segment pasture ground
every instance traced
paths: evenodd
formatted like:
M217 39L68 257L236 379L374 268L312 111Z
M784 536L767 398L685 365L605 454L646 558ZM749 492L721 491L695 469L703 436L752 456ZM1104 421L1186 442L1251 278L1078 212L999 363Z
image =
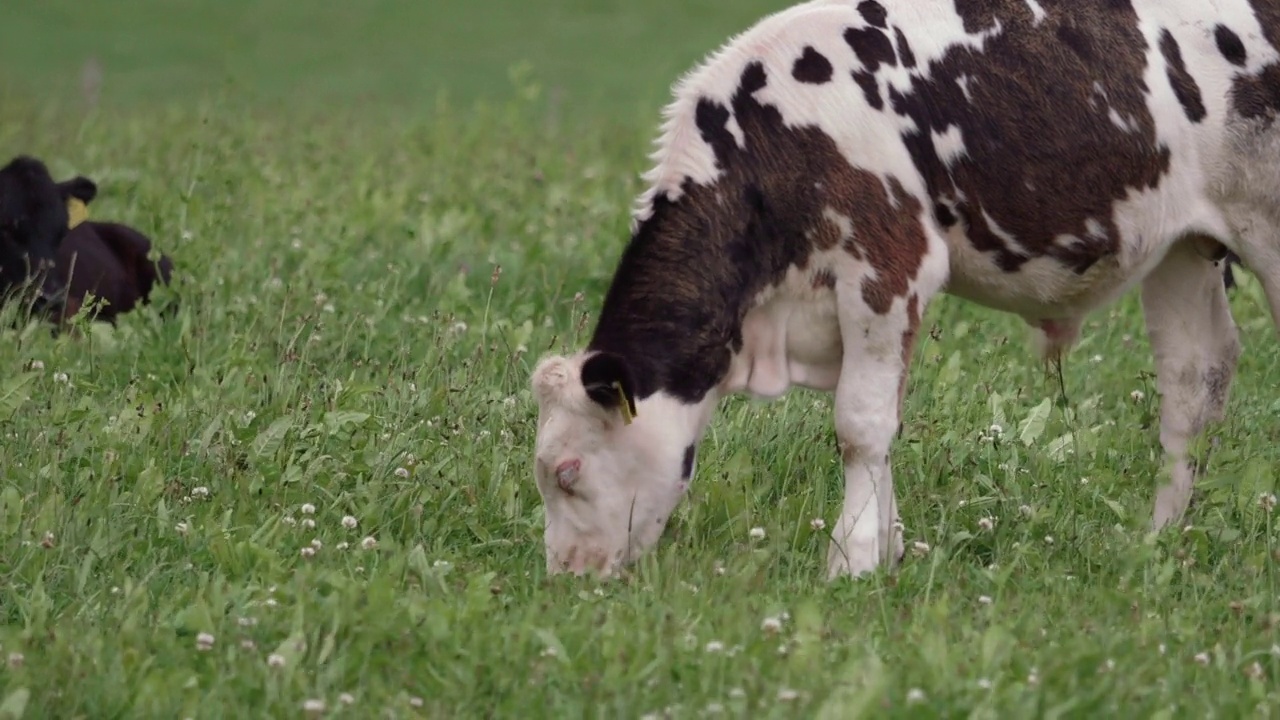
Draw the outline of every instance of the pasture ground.
M540 504L530 476L534 413L527 377L538 356L584 343L621 247L664 88L681 68L764 8L715 13L712 4L554 2L556 21L484 20L449 3L370 3L397 41L359 44L345 31L354 20L321 2L304 38L344 64L287 63L294 34L283 3L184 2L171 23L155 3L48 4L8 12L0 33L0 148L45 157L58 177L85 172L102 185L90 214L136 224L177 260L179 315L164 322L150 309L58 339L4 311L0 363L0 717L296 717L322 701L325 715L356 717L838 717L1274 717L1279 704L1278 519L1259 504L1280 467L1280 351L1256 281L1245 272L1232 302L1247 351L1185 531L1145 532L1159 458L1157 396L1136 296L1094 316L1059 380L1031 358L1020 321L947 298L931 307L914 361L905 428L893 458L908 542L928 543L894 575L824 583L826 541L843 489L828 397L799 390L772 404L725 401L700 452L698 479L659 550L618 583L544 576ZM93 44L92 26L108 36L102 106L86 112L74 91L79 63L42 50ZM240 65L251 88L210 88L230 62L216 48L242 41L249 22L267 59ZM434 15L499 34L476 43L427 21ZM402 88L394 79L417 73L462 92L443 102L432 83ZM115 56L159 59L158 80ZM543 60L529 73L504 74L522 56Z

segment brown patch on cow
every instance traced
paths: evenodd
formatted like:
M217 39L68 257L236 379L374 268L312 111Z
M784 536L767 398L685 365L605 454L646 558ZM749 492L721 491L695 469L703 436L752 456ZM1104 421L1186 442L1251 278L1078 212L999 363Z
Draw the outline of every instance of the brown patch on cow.
M817 127L787 125L776 107L760 103L755 94L769 81L762 63L749 63L728 106L707 98L700 99L694 117L703 141L713 150L720 175L713 184L701 185L687 179L677 200L661 193L654 199L649 217L639 224L620 261L602 307L589 350L608 351L626 359L634 378L637 401L661 389L687 402L697 402L727 374L732 354L743 347L742 322L761 290L780 284L792 268L806 269L814 252L833 249L846 238L828 218L828 210L847 218L854 232L849 249L875 271L862 288L862 297L875 312L888 313L894 298L905 296L927 250L920 203L897 182L851 166L830 136ZM731 117L741 130L742 146L728 127Z
M828 268L824 268L815 272L812 278L812 285L814 289L834 289L836 280L834 273Z
M1247 64L1247 51L1240 37L1228 27L1218 23L1214 29L1215 42L1221 55L1231 64L1242 67Z
M880 315L888 313L894 299L905 295L928 249L921 217L922 206L917 198L907 193L897 179L890 177L887 184L894 195L891 200L877 176L861 171L853 171L849 178L854 194L848 199L863 206L862 223L855 222L852 249L854 256L867 261L875 271L875 277L864 282L862 288L863 299L872 310Z
M904 34L900 28L894 27L898 57L905 68L915 68L917 63L915 56Z
M1187 69L1183 60L1179 45L1169 30L1165 29L1161 32L1159 43L1160 51L1166 62L1166 72L1168 80L1175 95L1189 120L1194 123L1199 123L1204 119L1207 113L1199 87L1194 78Z
M1034 23L1036 17L1025 0L955 0L955 10L962 19L966 33L974 34L991 29L999 22L1007 31L1013 26L1024 27ZM1082 6L1088 4L1081 1ZM1120 0L1127 4L1127 0Z
M858 4L857 9L867 23L873 26L881 28L886 28L887 11L880 3L873 0L864 0Z
M1272 62L1256 73L1238 77L1233 83L1231 93L1231 106L1233 111L1244 118L1264 121L1268 126L1280 110L1280 63ZM1280 50L1280 6L1266 0L1250 0L1250 4L1269 44L1275 49Z
M903 331L902 342L902 353L903 371L900 377L899 386L899 415L901 415L906 392L910 366L915 343L920 325L921 315L918 294L912 293L908 300L906 310L908 327Z
M1267 66L1254 75L1237 78L1233 83L1230 96L1232 110L1237 114L1247 119L1264 121L1268 125L1273 121L1280 108L1280 63Z
M823 84L830 81L834 72L831 62L811 46L806 46L800 57L795 61L792 71L792 76L799 82L810 84Z
M869 72L861 71L854 71L852 75L853 80L863 91L867 103L873 108L881 111L884 107L884 101L879 91L878 82L875 76Z
M897 59L892 42L884 32L874 27L866 28L848 28L844 34L844 38L866 70L873 73L877 71L881 64L897 66Z
M1000 23L1003 31L987 38L982 53L958 46L930 64L929 77L913 76L911 89L904 94L890 88L889 99L895 111L913 119L919 129L904 133L903 139L935 202L950 201L973 248L990 255L997 267L1012 273L1034 257L1050 257L1080 273L1119 249L1119 232L1113 220L1112 206L1135 189L1154 188L1169 168L1170 150L1158 142L1145 95L1146 44L1128 0L1082 0L1059 4L1043 3L1047 14L1037 23L1024 0L956 0L966 31L979 32ZM943 133L954 125L962 133L968 153L944 163L933 143L931 132ZM1133 132L1117 127L1108 117L1112 109L1132 122ZM1091 220L1100 224L1103 232L1090 233ZM1058 243L1061 236L1075 237L1076 242ZM967 76L968 98L959 82ZM998 231L1017 239L1008 243Z

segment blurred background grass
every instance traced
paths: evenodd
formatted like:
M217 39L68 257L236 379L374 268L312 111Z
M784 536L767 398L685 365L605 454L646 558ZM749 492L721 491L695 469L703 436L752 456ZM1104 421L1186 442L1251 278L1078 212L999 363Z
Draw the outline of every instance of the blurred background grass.
M221 102L322 111L332 105L415 114L430 111L445 95L453 105L466 108L503 100L511 95L510 68L527 62L548 95L570 117L647 122L667 96L670 83L694 61L763 15L791 4L783 0L650 0L644 3L615 0L101 0L1 0L0 9L0 86L6 93L67 102L81 102L86 66L101 74L100 101L103 106L158 105L217 97Z

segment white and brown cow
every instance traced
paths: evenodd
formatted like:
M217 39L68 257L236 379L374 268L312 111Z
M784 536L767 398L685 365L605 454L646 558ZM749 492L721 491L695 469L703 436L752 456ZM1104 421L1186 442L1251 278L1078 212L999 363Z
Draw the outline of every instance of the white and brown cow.
M625 249L589 345L578 354L543 358L531 378L538 405L536 480L545 508L548 571L613 571L655 544L691 479L696 449L719 399L732 392L775 398L793 385L832 391L847 487L828 557L829 576L864 573L902 554L889 453L897 429L909 358L925 306L941 291L1018 315L1036 330L1048 355L1071 348L1085 316L1139 286L1162 397L1160 437L1172 478L1156 492L1152 522L1157 529L1177 519L1188 506L1194 475L1187 444L1222 414L1240 349L1217 261L1231 249L1256 276L1280 318L1280 0L817 0L769 16L713 55L678 83Z

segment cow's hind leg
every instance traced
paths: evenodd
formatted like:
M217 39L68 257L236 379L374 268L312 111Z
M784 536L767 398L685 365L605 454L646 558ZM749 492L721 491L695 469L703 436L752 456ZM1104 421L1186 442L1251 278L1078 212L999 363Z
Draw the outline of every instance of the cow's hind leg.
M1142 284L1142 304L1154 357L1160 394L1160 441L1166 453L1169 476L1156 492L1152 520L1155 530L1180 519L1189 504L1195 473L1194 461L1189 455L1188 445L1205 430L1208 423L1221 420L1240 351L1238 333L1230 311L1220 269L1197 253L1189 240L1178 243Z
M835 392L835 426L843 460L846 485L842 511L834 529L828 556L828 577L833 578L846 574L856 576L875 569L880 560L892 565L901 556L902 539L896 527L897 507L889 459L890 446L898 430L902 396L906 386L907 367L926 299L919 288L907 297L894 299L887 313L876 313L866 302L856 284L836 286L843 354L841 374Z

